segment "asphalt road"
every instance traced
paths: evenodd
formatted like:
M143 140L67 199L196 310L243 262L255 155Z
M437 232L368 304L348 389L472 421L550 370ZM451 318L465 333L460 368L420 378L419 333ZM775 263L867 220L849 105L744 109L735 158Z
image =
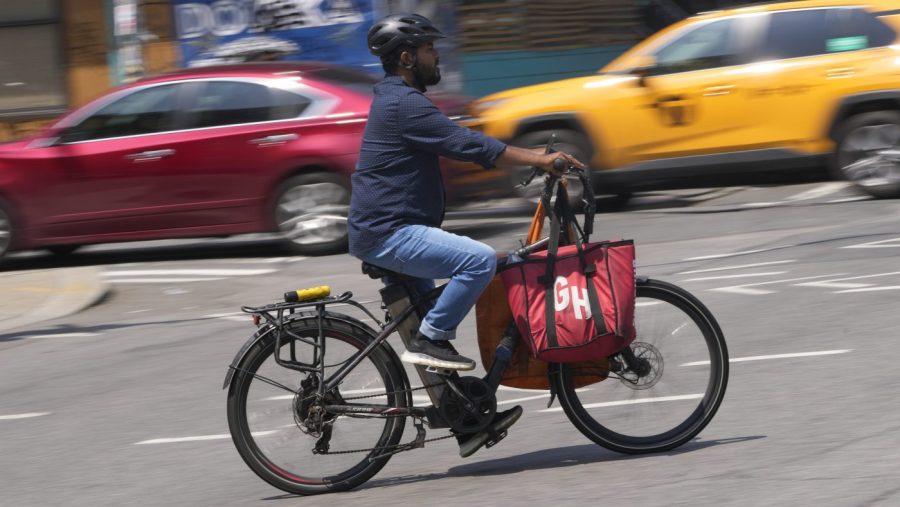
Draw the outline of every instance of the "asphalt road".
M358 262L345 255L311 258L283 257L271 242L242 239L91 247L64 261L35 254L20 255L11 262L11 269L42 269L65 265L100 265L113 291L102 303L76 315L0 336L0 499L3 506L184 506L453 505L582 505L613 502L624 505L804 505L827 506L900 505L900 437L898 307L900 291L900 201L865 199L840 184L817 183L763 188L749 187L645 195L624 212L597 215L596 238L635 238L639 273L681 285L701 298L716 315L726 335L732 361L729 388L719 414L697 439L670 453L634 457L619 455L592 444L558 412L542 412L547 398L522 401L526 413L501 444L461 460L451 440L395 456L371 482L349 493L303 498L286 495L261 481L245 466L229 440L222 383L229 361L253 330L248 318L237 314L240 305L270 302L287 289L327 284L337 291L351 290L362 301L375 301L379 284L360 275ZM529 217L478 218L472 214L448 221L448 229L483 240L499 249L511 249L526 231ZM460 352L477 357L472 316L461 325ZM498 393L500 401L529 396L509 390Z

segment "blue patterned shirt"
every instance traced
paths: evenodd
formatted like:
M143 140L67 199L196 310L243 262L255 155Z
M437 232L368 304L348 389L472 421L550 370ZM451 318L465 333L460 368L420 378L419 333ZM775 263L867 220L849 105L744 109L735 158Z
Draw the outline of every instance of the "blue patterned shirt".
M439 165L439 156L481 164L484 168L491 168L507 146L502 142L456 124L445 115L421 92L405 83L400 76L388 75L374 87L375 94L365 130L356 171L352 176L352 191L348 222L350 254L358 257L374 249L400 227L406 225L441 226L444 214L444 188Z

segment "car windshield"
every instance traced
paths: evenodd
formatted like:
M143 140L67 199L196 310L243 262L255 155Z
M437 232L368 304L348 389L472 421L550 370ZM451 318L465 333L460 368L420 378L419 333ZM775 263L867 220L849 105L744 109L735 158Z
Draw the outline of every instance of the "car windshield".
M305 71L304 73L314 77L352 90L367 95L373 95L373 87L380 79L367 73L346 68L328 67L323 67Z

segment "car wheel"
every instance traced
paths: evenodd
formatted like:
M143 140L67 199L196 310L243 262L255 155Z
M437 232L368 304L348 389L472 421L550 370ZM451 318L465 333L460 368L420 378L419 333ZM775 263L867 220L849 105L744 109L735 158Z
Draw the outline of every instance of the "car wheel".
M350 191L347 183L339 176L327 173L312 173L289 178L278 188L274 200L273 216L276 229L283 237L285 247L294 254L313 255L336 253L347 249L347 220L350 198Z
M0 260L3 259L9 250L12 243L13 236L12 221L6 207L2 201L0 201Z
M48 251L54 255L59 256L66 256L74 252L79 249L83 245L71 244L67 244L65 245L52 245L44 248Z
M900 197L900 112L892 111L880 111L856 115L850 118L840 127L837 137L837 145L832 168L836 177L850 181L863 191L873 196L881 198Z
M554 148L568 153L588 165L593 155L593 148L591 142L581 133L570 130L562 130L556 131L546 130L527 133L515 139L512 144L516 146L528 148L545 147L550 138L551 134L555 133L557 138ZM512 170L514 194L525 199L530 203L536 204L540 198L543 187L543 178L537 176L528 186L523 186L522 182L530 176L532 168L519 166ZM596 194L598 209L610 211L622 208L632 195L629 191L617 189L611 191L607 189L601 189ZM568 185L570 202L575 209L581 209L582 186L580 180L575 176L568 176Z

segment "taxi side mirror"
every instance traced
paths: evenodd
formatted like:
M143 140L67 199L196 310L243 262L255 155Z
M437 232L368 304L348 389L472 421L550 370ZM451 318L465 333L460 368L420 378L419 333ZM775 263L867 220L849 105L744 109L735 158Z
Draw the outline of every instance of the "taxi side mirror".
M648 56L639 58L629 72L632 75L638 78L637 84L642 87L647 87L647 78L656 74L658 67L655 58Z

